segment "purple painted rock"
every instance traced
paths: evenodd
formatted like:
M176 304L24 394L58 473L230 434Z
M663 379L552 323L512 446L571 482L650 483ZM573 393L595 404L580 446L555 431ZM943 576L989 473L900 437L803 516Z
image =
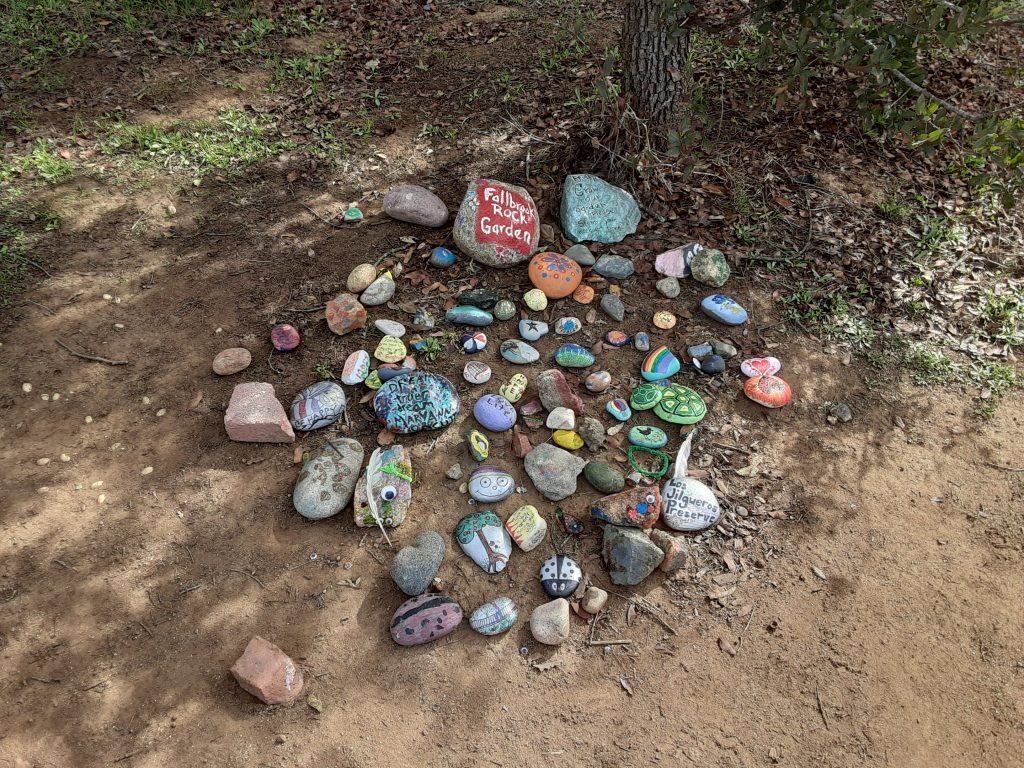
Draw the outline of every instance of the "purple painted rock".
M342 293L327 303L325 313L328 325L331 331L338 335L342 336L364 327L366 323L366 310L354 294Z
M270 336L272 344L277 351L285 352L294 350L299 345L301 338L298 330L289 324L279 324L272 329Z
M584 413L584 405L579 395L575 393L560 370L550 369L540 373L536 379L536 385L539 397L545 409L551 411L558 407L566 407L573 411L578 417Z
M474 417L484 428L493 432L505 432L515 424L517 417L515 409L507 399L499 395L489 394L480 398L474 406Z
M457 628L463 617L462 609L455 600L447 596L436 594L425 594L410 599L399 606L392 619L390 629L393 640L399 645L408 647L423 644L446 636Z
M443 201L435 194L421 185L403 184L393 187L385 196L383 204L385 213L398 220L429 227L441 227L448 221L448 211Z
M654 526L660 515L661 496L657 486L646 488L641 486L630 490L604 497L594 502L591 508L591 515L596 519L619 526L649 529Z

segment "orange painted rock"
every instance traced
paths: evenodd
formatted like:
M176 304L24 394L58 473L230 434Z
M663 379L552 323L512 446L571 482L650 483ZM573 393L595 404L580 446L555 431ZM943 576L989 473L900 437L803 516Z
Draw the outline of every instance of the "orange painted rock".
M668 330L676 326L677 320L673 313L666 311L659 311L654 314L652 321L657 328L664 330Z
M346 293L341 293L327 303L325 313L328 325L331 331L338 335L344 335L364 327L366 322L366 310L354 295Z
M744 392L747 397L757 403L769 408L779 408L788 404L792 396L790 385L782 379L773 375L763 375L749 378L744 386Z
M582 281L582 270L576 262L563 255L552 252L542 252L533 257L529 265L529 277L534 286L540 289L549 298L556 299L565 297L573 293Z
M595 291L590 285L581 285L573 292L572 297L577 303L584 304L589 304L595 299Z

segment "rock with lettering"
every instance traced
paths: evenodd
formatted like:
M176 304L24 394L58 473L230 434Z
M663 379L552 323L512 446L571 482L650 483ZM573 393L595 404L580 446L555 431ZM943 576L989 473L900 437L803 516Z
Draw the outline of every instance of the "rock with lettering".
M354 295L343 292L327 303L325 313L328 325L331 331L338 335L342 336L364 327L366 322L366 310Z
M613 525L604 525L602 555L613 583L622 586L631 586L639 584L651 574L664 560L665 554L651 539L646 532L633 528L625 528Z
M584 405L581 398L572 388L561 371L556 369L548 369L537 375L536 382L539 398L545 409L549 411L562 407L570 409L577 416L581 416L584 411Z
M429 227L441 227L448 221L448 211L443 201L434 193L422 186L410 184L402 184L392 188L384 198L383 207L386 214L398 220Z
M372 402L378 418L392 433L407 434L429 429L437 429L448 425L453 421L460 408L460 399L453 385L445 378L436 374L421 372L414 373L389 380L380 387Z
M585 466L586 461L561 448L544 442L532 450L524 460L525 470L539 491L550 501L559 501L568 497L577 491L577 478Z
M290 420L294 429L302 431L310 431L326 427L333 423L344 413L346 406L346 398L344 389L334 381L321 381L302 390L294 398L290 407Z
M540 216L535 203L527 190L521 187L480 177L470 184L455 221L453 235L456 245L465 253L478 262L495 267L507 267L526 261L537 251L540 237Z
M358 441L346 438L338 438L328 442L325 446L313 454L303 466L293 491L293 505L298 513L309 520L320 520L336 515L346 507L352 498L360 472L364 455L363 449Z
M634 198L626 191L616 187L595 176L587 174L568 175L564 183L561 210L562 231L574 242L596 241L603 243L616 243L635 232L641 217L639 208Z
M515 424L517 417L515 409L505 397L495 394L486 394L480 398L474 406L474 417L484 428L493 432L505 432Z

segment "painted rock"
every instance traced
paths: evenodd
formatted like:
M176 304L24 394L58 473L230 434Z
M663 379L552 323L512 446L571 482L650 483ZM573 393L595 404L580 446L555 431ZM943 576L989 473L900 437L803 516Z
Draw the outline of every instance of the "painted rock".
M501 321L505 321L511 319L516 313L516 308L514 303L507 299L501 299L494 305L493 312L494 317Z
M456 262L456 257L454 253L448 249L440 246L433 249L429 260L431 265L440 268L446 268L451 266Z
M480 327L490 325L494 320L493 315L489 312L480 308L466 305L460 305L447 310L445 317L446 321L458 325L467 325Z
M543 443L532 450L524 459L524 468L539 492L551 501L559 501L568 497L576 492L578 475L582 472L586 462L577 456L554 445Z
M416 311L412 321L413 327L420 330L429 330L435 327L436 322L432 314L426 309L422 307Z
M527 343L516 340L508 340L502 342L499 349L502 358L511 363L522 365L534 363L538 360L540 356L538 351Z
M591 507L591 514L595 519L621 526L648 529L654 526L660 515L661 496L657 486L651 487L638 487L598 499Z
M283 352L291 351L298 347L301 339L298 330L291 325L287 324L278 324L272 329L270 336L272 344L275 350Z
M640 411L653 409L663 395L666 388L658 384L648 383L639 386L632 391L630 398L630 405L635 409Z
M706 404L696 392L684 386L676 384L672 384L664 388L663 396L654 407L654 414L666 422L685 425L697 423L703 419L707 412Z
M212 363L212 369L214 373L220 376L225 376L234 374L240 372L248 367L251 363L252 357L250 352L246 348L237 347L223 350L216 355Z
M666 433L659 428L650 426L635 426L628 432L628 440L631 445L652 449L657 449L666 445L668 441L668 437Z
M471 361L466 363L463 372L464 379L471 384L476 385L483 384L490 380L492 373L491 368L484 363L476 361Z
M647 381L657 381L669 378L677 373L680 369L680 362L667 346L662 345L650 352L646 357L641 366L641 375Z
M781 370L782 364L778 358L769 356L760 358L753 358L742 361L740 366L741 370L748 378L752 378L756 376L769 375L773 376Z
M724 372L726 367L724 359L718 355L712 354L699 359L695 358L692 363L698 370L708 375L716 375Z
M534 256L530 262L528 272L530 280L536 288L540 289L549 299L558 299L570 295L581 283L583 274L580 266L573 260L563 255L552 252L544 252Z
M397 434L408 434L427 429L437 429L448 425L453 421L460 408L460 399L452 383L440 375L416 371L408 375L393 379L383 384L375 396L373 402L378 419L391 431Z
M525 393L528 383L526 376L522 374L514 374L509 381L500 387L499 394L511 403L515 403L519 401Z
M498 295L495 291L484 288L469 289L458 296L458 300L461 305L474 306L482 309L489 310L494 307L499 299Z
M463 619L463 613L461 608L453 598L438 594L426 594L412 598L400 605L393 616L390 627L391 636L397 644L408 647L424 644L446 636L456 629Z
M458 212L453 229L453 237L458 248L478 262L495 267L508 267L530 258L537 250L540 234L540 217L536 206L528 191L521 187L487 179L479 178L470 184Z
M518 328L521 337L528 341L537 341L548 333L548 324L542 321L524 319L519 322Z
M407 455L403 446L395 444L386 448L378 448L371 455L365 472L360 478L356 485L353 507L354 521L357 527L374 527L380 525L397 528L404 521L411 505L413 473L411 459Z
M528 308L534 311L543 311L547 306L548 301L546 295L537 287L526 292L523 297L524 302Z
M534 506L530 505L524 505L511 515L505 523L505 527L512 539L523 551L530 551L539 545L547 534L547 523Z
M583 439L575 431L567 430L555 430L552 435L552 441L560 447L569 450L577 450L583 447L584 443Z
M585 245L577 244L572 246L565 252L565 256L571 259L581 266L593 266L595 263L595 258L590 250Z
M360 472L364 455L363 448L357 440L339 438L331 441L322 448L315 452L303 466L293 491L293 505L298 513L307 519L319 520L338 514L351 501Z
M474 332L472 333L466 333L461 336L461 342L463 350L470 355L481 351L487 346L487 336L482 332Z
M375 265L370 263L365 263L355 266L349 274L346 282L346 286L349 292L353 294L361 293L372 284L377 277L377 270Z
M541 585L547 595L554 598L564 597L568 598L577 590L583 578L583 571L576 562L567 556L556 554L545 560L540 569L540 577Z
M343 215L343 221L347 223L355 223L361 221L364 217L363 213L358 207L356 203L350 203Z
M407 353L406 347L400 339L390 336L384 336L378 344L374 352L374 357L381 362L390 363L397 362L404 359Z
M366 322L366 310L354 294L342 293L327 303L325 313L328 325L331 331L336 334L342 336L364 327Z
M712 490L694 478L684 476L673 478L665 484L662 494L662 519L667 526L675 530L686 531L699 531L716 524L721 514L720 504Z
M422 186L413 184L401 184L391 188L384 197L383 208L387 215L400 221L428 227L442 227L448 220L448 211L446 205L436 194Z
M589 304L595 299L595 291L593 287L583 284L578 287L573 293L572 296L573 300L580 304L585 305Z
M489 455L490 442L486 435L478 430L473 429L466 432L465 439L468 451L475 461L485 461Z
M684 278L690 276L690 265L695 254L703 250L703 246L698 243L691 243L684 246L662 253L655 258L655 270L660 274L676 278Z
M611 330L606 333L604 337L604 341L611 346L620 348L629 344L631 340L630 336L619 330Z
M369 373L363 383L371 390L379 390L383 383L378 371L374 370Z
M330 381L321 381L302 390L295 396L290 407L290 422L295 430L310 431L328 426L338 419L346 409L346 399L344 389L337 383Z
M382 318L374 321L374 327L380 332L386 336L392 336L396 338L400 338L404 336L406 332L405 326L397 321Z
M410 596L415 596L425 593L431 585L442 563L446 547L444 538L437 532L428 530L419 534L411 545L404 547L396 554L390 570L392 578L401 591Z
M589 462L584 469L583 474L586 480L598 491L605 494L613 494L623 491L625 487L625 477L617 468L608 462L596 459Z
M606 411L619 421L622 422L626 421L633 415L627 402L619 397L606 404Z
M399 363L385 363L378 366L376 373L382 383L400 376L404 376L413 372L418 368L414 358L407 356Z
M635 270L632 261L623 257L611 254L607 254L600 257L593 268L594 272L610 280L624 280L632 276Z
M700 305L703 312L710 317L727 325L738 325L747 321L748 313L742 306L729 296L722 294L714 294L702 300Z
M501 395L488 394L481 397L474 406L474 417L484 428L494 432L503 432L509 429L515 424L517 416L515 409L509 401Z
M486 504L496 503L509 497L515 490L515 480L508 472L492 466L482 466L472 472L469 479L468 488L470 495L474 500Z
M665 554L644 531L612 525L606 525L603 530L602 557L608 569L610 578L614 585L631 586L639 584L651 574L665 560Z
M565 177L560 213L562 230L573 242L597 241L603 243L617 243L635 231L640 219L640 210L634 198L626 191L614 186L595 176L587 174L576 174Z
M539 374L536 379L536 385L540 401L545 409L550 411L561 406L571 409L578 417L584 413L584 406L581 398L572 388L561 371L557 369L548 369Z
M555 352L555 361L560 365L571 368L584 368L594 364L596 358L588 349L576 344L564 344Z
M731 271L725 256L720 250L707 248L702 250L695 254L691 261L690 268L692 277L699 282L714 288L721 288L729 278Z
M600 393L605 391L611 386L611 374L607 371L597 371L587 376L584 382L585 387L589 392Z
M747 397L760 405L770 408L781 408L790 402L792 395L790 385L779 377L772 375L755 376L747 380L744 386L744 392Z
M470 616L470 625L472 629L485 636L492 636L503 633L512 627L517 621L519 616L517 607L511 598L503 596L484 604L472 612Z
M700 359L711 355L714 351L710 343L702 343L687 347L687 353L691 358Z
M555 328L556 335L570 335L579 331L582 327L581 321L575 317L568 316L560 318L556 321Z
M610 317L618 322L623 322L625 314L625 307L622 301L619 297L612 294L605 294L601 299L600 304L600 308Z
M384 273L377 278L371 285L360 294L360 302L365 306L379 306L384 304L394 296L396 289L396 285L390 273Z
M652 318L652 323L658 328L664 330L669 330L675 327L677 323L677 318L673 313L666 311L657 311Z
M491 511L481 511L470 514L460 520L455 530L455 536L464 553L486 572L491 574L503 572L512 552L512 539L495 513Z

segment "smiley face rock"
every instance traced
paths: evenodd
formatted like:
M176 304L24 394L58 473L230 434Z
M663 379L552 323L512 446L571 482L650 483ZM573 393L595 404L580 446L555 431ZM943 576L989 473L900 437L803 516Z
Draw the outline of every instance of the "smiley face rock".
M469 493L474 500L482 503L489 504L501 501L509 497L515 491L515 480L508 472L492 466L482 466L472 472L468 485Z

